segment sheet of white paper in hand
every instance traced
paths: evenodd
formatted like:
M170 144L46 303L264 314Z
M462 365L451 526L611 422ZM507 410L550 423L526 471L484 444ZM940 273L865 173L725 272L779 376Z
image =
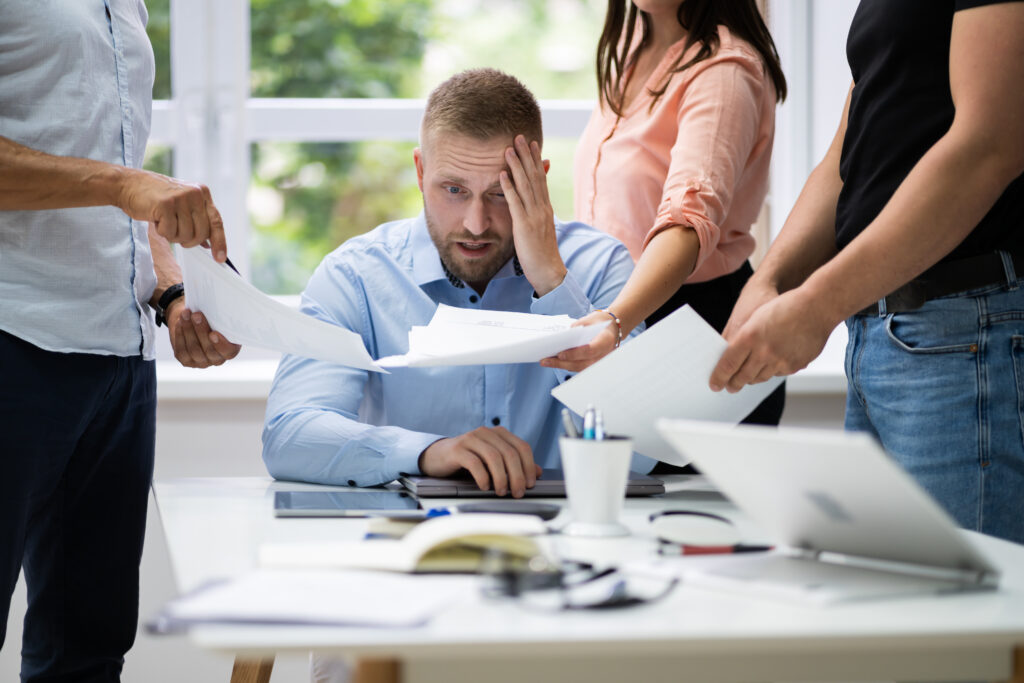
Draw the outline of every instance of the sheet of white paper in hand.
M440 303L428 326L414 326L409 333L409 351L406 355L383 357L377 362L383 367L415 367L537 362L566 349L589 343L608 323L604 322L590 326L572 327L574 319L566 315L550 316L525 313L455 308Z
M735 394L711 391L708 384L713 369L728 343L687 304L657 323L612 353L553 390L551 395L581 416L591 404L602 410L606 432L633 437L635 452L675 465L684 465L688 462L657 433L653 424L660 417L715 421L736 424L746 416L784 380L778 377L760 384L746 386Z
M384 372L372 359L357 333L313 318L274 300L240 277L225 265L216 263L203 247L178 249L184 276L186 303L190 310L203 312L212 327L234 343L257 346L361 369Z
M169 603L156 622L169 626L208 623L277 623L327 625L351 625L404 627L421 625L457 600L469 587L469 577L415 577L368 571L340 571L259 569L225 582L204 588ZM382 609L382 596L386 596L387 609Z

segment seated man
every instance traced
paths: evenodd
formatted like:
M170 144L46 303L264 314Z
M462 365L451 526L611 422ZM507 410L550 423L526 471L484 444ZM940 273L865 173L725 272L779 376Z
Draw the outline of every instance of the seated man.
M440 303L457 307L582 317L612 301L633 270L632 259L623 244L583 224L558 222L554 217L546 186L547 161L541 159L541 115L533 95L514 78L492 69L461 72L438 87L429 97L414 158L425 210L418 217L387 223L350 240L327 256L313 275L302 297L303 312L359 333L372 357L406 353L409 328L428 323ZM396 369L390 374L374 373L287 354L281 361L269 396L263 439L263 458L274 478L365 487L389 482L404 473L446 476L467 469L481 488L518 497L534 484L540 467L558 467L559 406L549 392L567 373L535 364L487 365Z

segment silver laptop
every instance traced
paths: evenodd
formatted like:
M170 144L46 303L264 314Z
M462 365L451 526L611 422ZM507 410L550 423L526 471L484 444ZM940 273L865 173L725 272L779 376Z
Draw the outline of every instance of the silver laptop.
M911 593L970 590L994 588L999 580L999 570L976 550L943 509L867 433L768 427L661 419L656 428L674 448L690 460L775 543L778 551L762 555L730 556L730 560L701 570L715 583L756 586L771 594L793 595L822 602Z
M398 480L406 489L419 498L480 497L495 497L494 490L482 491L471 477L467 475L459 477L445 478L416 475L403 475ZM564 475L560 469L544 469L534 487L526 490L525 497L565 497L565 488ZM660 479L630 471L627 483L626 496L647 496L665 493L664 485Z

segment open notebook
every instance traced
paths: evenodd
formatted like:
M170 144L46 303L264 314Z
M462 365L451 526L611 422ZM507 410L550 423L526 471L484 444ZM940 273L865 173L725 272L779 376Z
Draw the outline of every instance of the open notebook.
M999 571L972 546L968 537L922 488L868 434L806 429L727 425L681 420L660 420L657 426L662 435L688 458L777 544L778 551L766 554L734 556L699 565L690 578L696 582L754 590L763 595L791 596L821 603L895 595L989 589L998 585Z

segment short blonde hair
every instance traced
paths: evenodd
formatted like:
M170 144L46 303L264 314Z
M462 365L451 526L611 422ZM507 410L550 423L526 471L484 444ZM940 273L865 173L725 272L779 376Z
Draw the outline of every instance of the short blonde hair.
M428 99L421 127L421 145L426 145L427 134L437 132L463 135L483 141L499 136L513 138L519 134L524 135L528 142L535 140L542 145L542 128L540 108L531 92L516 78L495 69L481 68L464 71L453 76L434 89Z

